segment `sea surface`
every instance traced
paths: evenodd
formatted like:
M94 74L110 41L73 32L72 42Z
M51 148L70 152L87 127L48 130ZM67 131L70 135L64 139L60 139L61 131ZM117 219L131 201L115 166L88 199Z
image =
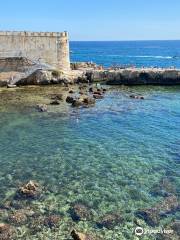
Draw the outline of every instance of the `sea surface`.
M96 63L107 67L117 65L133 65L139 67L145 66L148 67L172 67L180 68L180 41L125 41L103 42L99 41L89 42L74 41L70 42L71 54L71 60L75 62L78 61L92 61Z
M164 201L165 197L172 194L180 198L180 86L171 87L149 86L126 87L124 86L108 87L104 99L97 101L95 106L91 108L72 108L64 102L59 106L48 106L48 113L38 113L34 106L38 103L50 103L49 94L62 92L62 86L49 86L45 87L24 87L16 89L0 89L0 213L0 222L8 223L15 227L18 240L72 240L70 233L73 228L81 232L92 234L104 240L136 240L141 239L146 240L165 239L165 236L149 235L143 235L140 239L133 233L137 226L152 230L163 227L169 230L173 221L180 219L180 213L176 211L162 215L157 226L153 227L135 214L140 209L151 208ZM89 42L71 42L72 60L77 61L93 61L99 64L110 65L114 63L125 64L169 66L173 65L180 66L180 60L169 58L180 53L180 42L115 42L111 43ZM43 193L40 199L27 202L23 200L18 202L13 200L19 186L30 180L34 180L43 186ZM75 203L80 203L86 206L91 213L90 219L77 221L72 220L72 208ZM36 212L36 216L28 217L28 221L17 224L9 220L9 215L23 208L30 209ZM122 221L117 221L111 229L98 225L104 215L117 213L121 217ZM52 214L61 215L61 220L58 228L52 229L42 223L41 218ZM133 93L143 95L145 100L130 99L129 95ZM167 189L163 189L162 182L167 183ZM172 239L178 239L176 234Z

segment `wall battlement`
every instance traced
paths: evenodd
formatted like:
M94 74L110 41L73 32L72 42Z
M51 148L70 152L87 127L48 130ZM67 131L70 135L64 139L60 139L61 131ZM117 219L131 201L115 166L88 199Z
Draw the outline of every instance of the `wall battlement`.
M27 36L42 37L68 37L68 33L66 32L38 32L22 31L0 31L0 36Z
M0 31L0 58L5 58L23 57L35 62L51 65L61 70L70 71L69 46L69 40L67 32L40 32L18 31Z

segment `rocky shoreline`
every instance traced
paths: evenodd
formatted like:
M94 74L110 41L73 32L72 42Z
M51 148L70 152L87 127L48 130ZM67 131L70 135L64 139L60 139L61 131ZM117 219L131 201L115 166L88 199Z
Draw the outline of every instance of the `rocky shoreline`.
M71 71L67 72L64 72L53 69L37 69L34 71L29 71L29 73L20 72L0 72L0 87L8 86L11 87L23 85L37 85L60 84L88 83L101 82L108 85L125 85L129 86L136 85L180 85L180 70L172 68L136 68L132 67L122 68L104 68L93 63L80 63L71 63Z
M127 69L109 70L101 70L87 71L86 75L91 82L102 81L109 85L130 85L128 86L135 85L179 85L180 83L180 70L176 69L169 69L147 68L125 68Z

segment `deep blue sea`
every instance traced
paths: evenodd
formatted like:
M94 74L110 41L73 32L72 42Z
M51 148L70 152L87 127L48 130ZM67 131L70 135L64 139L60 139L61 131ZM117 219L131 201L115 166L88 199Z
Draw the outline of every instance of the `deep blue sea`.
M169 67L174 66L180 69L180 41L122 41L104 42L98 41L100 42L79 42L70 42L70 48L72 52L71 55L71 60L76 62L77 61L92 61L98 64L106 66L119 65L127 65L125 64L135 65L138 67L146 66L151 67L151 66L162 67Z
M108 91L102 100L97 100L95 107L85 108L73 108L63 100L58 106L50 105L50 98L51 94L67 93L67 89L57 85L37 87L33 86L10 89L0 88L0 223L9 223L16 231L16 240L72 240L70 233L72 229L85 233L96 236L98 240L178 240L178 228L172 236L153 234L146 234L140 237L135 236L134 230L139 226L144 229L155 230L163 228L171 231L174 221L180 220L180 212L176 209L172 211L159 212L153 219L157 221L154 227L145 219L141 219L136 213L140 209L152 208L163 203L168 195L180 198L180 86L138 86L130 87L124 86L106 87ZM71 42L71 60L76 61L91 61L108 66L115 64L134 64L138 66L172 66L180 67L180 41L148 41L144 42ZM30 180L36 180L43 188L42 197L33 201L19 200L15 199L17 188ZM62 219L55 226L45 224L44 218L57 214ZM81 214L86 217L74 220L72 211L75 204L82 206ZM35 108L36 104L47 104L49 112L39 113ZM129 94L139 94L144 96L145 100L131 99ZM102 219L110 219L110 227L106 224L102 225ZM11 239L3 238L0 230L0 239ZM115 215L116 219L112 220Z

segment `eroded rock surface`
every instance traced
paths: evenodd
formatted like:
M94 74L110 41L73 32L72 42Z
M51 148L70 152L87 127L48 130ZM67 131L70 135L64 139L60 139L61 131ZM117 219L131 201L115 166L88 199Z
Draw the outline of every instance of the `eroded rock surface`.
M18 189L17 193L17 197L22 198L30 198L35 199L39 197L42 191L42 190L41 186L36 182L31 180L26 184L25 184Z

